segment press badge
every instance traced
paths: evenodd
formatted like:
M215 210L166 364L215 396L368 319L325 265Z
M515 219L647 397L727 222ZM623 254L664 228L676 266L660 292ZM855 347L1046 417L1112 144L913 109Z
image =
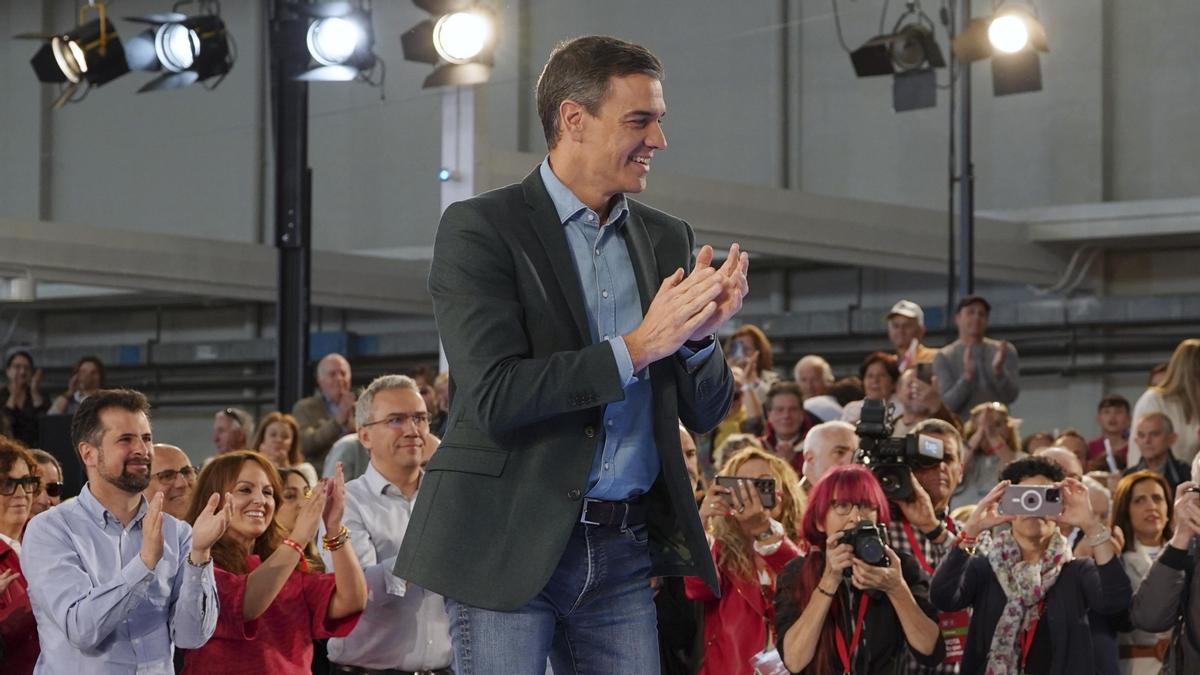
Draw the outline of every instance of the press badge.
M963 657L970 618L970 613L967 609L955 612L939 612L938 619L939 627L945 644L945 658L943 663L950 665L960 663Z

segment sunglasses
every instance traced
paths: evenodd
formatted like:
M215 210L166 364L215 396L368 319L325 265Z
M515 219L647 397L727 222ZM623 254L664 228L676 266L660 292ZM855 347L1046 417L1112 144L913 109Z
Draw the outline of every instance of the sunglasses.
M0 480L0 495L7 496L12 496L15 492L18 486L22 487L25 493L30 494L38 494L41 490L41 482L40 478L33 476L27 476L22 478L10 478L6 477Z
M192 466L186 466L178 470L170 469L161 471L154 474L154 477L160 481L166 483L172 482L178 475L182 475L189 482L195 480L198 474L198 470Z
M62 496L63 492L63 483L59 482L48 482L42 486L47 496L54 498L58 498Z

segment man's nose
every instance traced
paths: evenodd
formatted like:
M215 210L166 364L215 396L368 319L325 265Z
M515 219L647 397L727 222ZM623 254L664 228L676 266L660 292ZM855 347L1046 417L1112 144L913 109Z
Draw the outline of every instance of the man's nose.
M656 149L666 149L667 145L667 140L661 123L654 122L645 143L650 147Z

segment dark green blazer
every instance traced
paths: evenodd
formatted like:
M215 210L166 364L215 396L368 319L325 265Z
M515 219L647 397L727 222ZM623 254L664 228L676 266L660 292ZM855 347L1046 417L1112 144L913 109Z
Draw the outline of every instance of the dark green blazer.
M429 282L437 324L449 364L451 403L444 439L427 468L394 574L445 596L479 607L508 612L524 605L543 589L558 563L580 514L597 445L603 405L624 399L612 348L605 342L592 344L582 291L563 227L536 168L523 182L450 205L438 228ZM715 427L727 412L733 397L733 380L718 344L710 359L692 373L678 355L650 365L654 411L654 435L662 469L648 495L650 551L655 576L699 576L717 591L716 575L683 462L676 420L701 433ZM644 312L663 280L678 268L691 269L694 237L686 222L631 200L624 229Z

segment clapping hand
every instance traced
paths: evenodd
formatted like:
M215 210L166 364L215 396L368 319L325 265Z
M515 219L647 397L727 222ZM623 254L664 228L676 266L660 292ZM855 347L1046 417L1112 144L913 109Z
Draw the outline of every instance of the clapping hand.
M213 492L210 497L205 507L201 511L192 527L192 547L191 554L193 563L199 565L206 563L209 558L212 546L218 542L225 532L232 517L232 496L226 492L224 507L220 506L220 494Z
M325 525L326 535L330 537L337 536L342 527L342 522L345 511L346 499L345 481L342 462L337 462L333 478L324 481L324 489L327 496L322 513L322 518Z
M749 257L747 253L741 251L739 244L735 243L730 247L728 256L717 272L721 290L719 295L715 298L716 310L699 327L695 328L688 339L693 340L700 340L715 333L719 327L740 311L743 301L749 290L748 276ZM696 264L697 269L710 266L713 256L713 248L705 244L697 255Z
M163 553L162 516L162 507L164 496L162 492L157 492L149 502L147 510L142 521L142 532L143 540L139 556L148 569L153 572Z
M324 512L329 490L327 486L327 480L321 480L313 491L310 497L305 498L299 509L296 521L289 535L290 539L303 547L315 537Z

